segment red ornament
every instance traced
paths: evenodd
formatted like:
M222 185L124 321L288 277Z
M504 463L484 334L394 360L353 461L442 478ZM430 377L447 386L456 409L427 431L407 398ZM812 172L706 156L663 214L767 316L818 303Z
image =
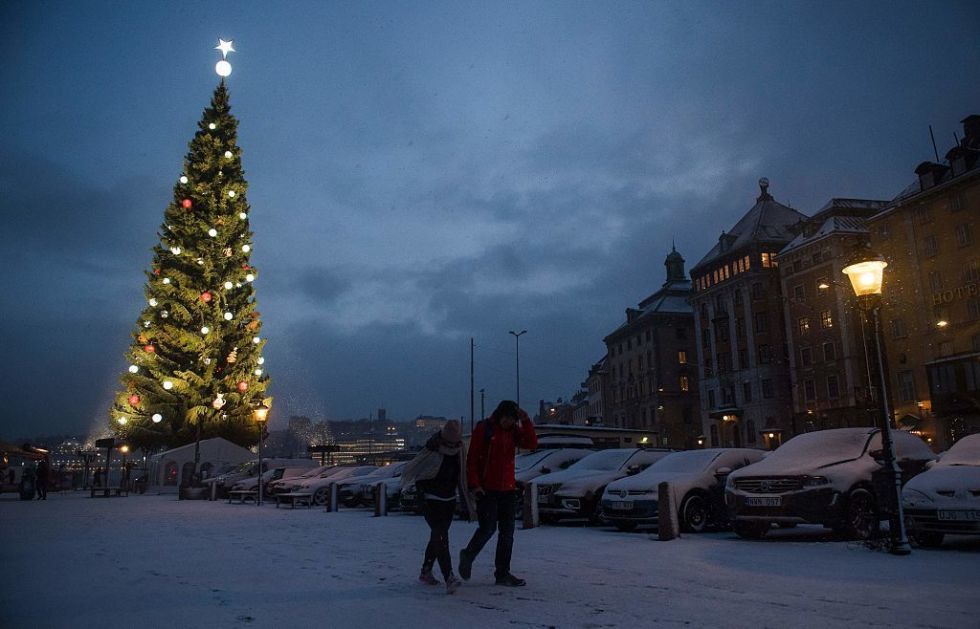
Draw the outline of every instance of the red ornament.
M139 405L140 401L140 397L138 395L134 394L129 396L128 400L131 406L135 406Z
M237 385L238 390L243 393L247 391L248 387L248 383L245 381L240 381Z
M213 299L212 294L208 291L206 291L202 293L200 298L203 302L208 303Z
M251 267L247 264L242 264L242 269L245 270L250 270Z
M160 269L158 268L154 268L153 270L153 274L159 276L160 274Z
M193 204L191 200L189 199L183 199L181 203L182 207L186 209L191 209Z
M148 344L144 346L144 350L148 353L155 353L155 346L151 344Z

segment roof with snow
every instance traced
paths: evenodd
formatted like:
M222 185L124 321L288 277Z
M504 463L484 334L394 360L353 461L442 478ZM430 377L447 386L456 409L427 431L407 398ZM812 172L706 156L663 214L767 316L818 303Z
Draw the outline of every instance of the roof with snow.
M779 253L783 255L796 249L832 234L868 234L865 218L849 216L830 216L824 220L816 230L811 233L805 232L798 235L786 246Z

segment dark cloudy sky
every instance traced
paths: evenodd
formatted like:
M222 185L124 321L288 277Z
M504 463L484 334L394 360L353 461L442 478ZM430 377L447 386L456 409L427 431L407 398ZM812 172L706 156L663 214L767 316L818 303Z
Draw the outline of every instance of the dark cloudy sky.
M891 198L910 181L915 165L933 155L927 125L933 124L941 155L952 143L960 118L980 111L980 4L973 2L491 2L235 2L119 2L3 2L0 6L0 264L2 272L0 439L65 431L83 432L104 421L133 325L143 305L143 272L188 142L216 83L217 37L235 40L231 88L256 235L257 295L264 320L276 426L292 413L324 418L363 417L383 406L397 420L427 414L469 417L469 337L477 339L476 379L491 403L514 394L514 342L508 330L528 329L520 344L523 405L570 395L605 351L600 339L622 322L624 310L659 287L672 238L691 267L755 200L758 177L767 176L777 199L809 214L833 196Z

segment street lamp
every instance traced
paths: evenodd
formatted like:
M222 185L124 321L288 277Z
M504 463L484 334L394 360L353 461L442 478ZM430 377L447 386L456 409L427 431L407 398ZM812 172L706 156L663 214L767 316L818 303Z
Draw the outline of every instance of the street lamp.
M519 353L519 338L528 331L526 329L519 332L509 331L509 333L515 337L516 347L516 401L519 407L520 405L520 386Z
M890 553L898 555L908 555L911 550L906 534L901 493L902 479L901 470L896 461L891 433L891 411L882 351L880 316L883 272L887 264L881 257L871 255L860 259L843 268L843 272L848 276L855 294L861 301L862 310L866 313L871 311L873 319L873 334L877 364L881 388L882 412L879 418L885 469L891 469L894 480L894 504L893 520L890 527L891 546Z
M118 448L122 454L121 480L120 485L128 492L128 475L126 467L127 463L126 459L130 449L127 444L123 444Z
M260 402L258 406L253 410L253 417L259 428L259 435L258 452L259 456L258 473L258 491L257 506L262 505L263 495L263 484L262 482L263 470L262 466L263 462L263 441L265 422L267 421L269 409L265 404Z

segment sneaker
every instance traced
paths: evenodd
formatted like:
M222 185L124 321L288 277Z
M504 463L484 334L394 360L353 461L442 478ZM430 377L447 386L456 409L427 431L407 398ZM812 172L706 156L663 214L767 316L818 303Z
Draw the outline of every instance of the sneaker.
M459 575L465 580L469 580L471 576L472 563L472 559L468 554L465 548L460 550L458 569L459 571Z
M447 594L452 594L461 586L462 582L456 575L451 573L446 579L446 586Z
M440 583L433 575L431 569L423 569L419 576L419 581L426 585L437 585Z
M496 577L496 585L500 585L510 587L520 587L526 585L526 581L507 572L506 574Z

